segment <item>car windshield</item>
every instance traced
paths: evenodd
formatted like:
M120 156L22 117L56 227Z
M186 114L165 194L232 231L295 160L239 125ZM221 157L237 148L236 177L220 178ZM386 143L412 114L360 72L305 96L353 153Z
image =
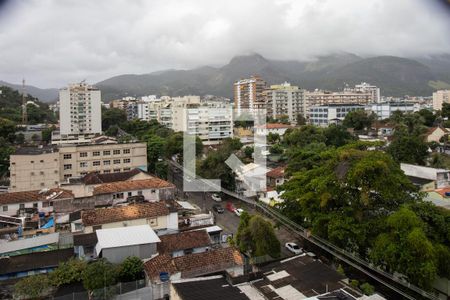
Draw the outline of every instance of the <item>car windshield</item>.
M293 247L291 248L298 250L296 249L301 249L296 245L295 244L291 246Z

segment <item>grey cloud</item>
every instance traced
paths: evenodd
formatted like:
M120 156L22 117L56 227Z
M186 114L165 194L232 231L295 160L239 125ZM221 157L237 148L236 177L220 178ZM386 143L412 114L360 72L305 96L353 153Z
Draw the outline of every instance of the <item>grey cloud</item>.
M30 84L44 87L64 86L68 82L84 79L95 82L117 74L130 73L144 73L169 68L190 68L199 66L224 64L234 55L256 52L273 59L310 59L315 56L344 51L366 56L381 55L416 56L450 52L450 23L449 13L431 1L415 0L342 0L338 1L314 0L280 0L276 1L262 0L233 1L219 0L183 0L127 1L123 0L97 1L48 0L11 1L0 10L0 80L19 82L24 75Z

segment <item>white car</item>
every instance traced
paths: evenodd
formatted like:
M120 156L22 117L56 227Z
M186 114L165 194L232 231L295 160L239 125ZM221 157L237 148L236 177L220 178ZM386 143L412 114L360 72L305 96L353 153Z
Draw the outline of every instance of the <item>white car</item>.
M213 195L212 193L211 199L217 202L223 201L222 200L219 194L215 193Z
M238 208L234 210L234 212L237 216L241 216L241 214L245 211L243 209L239 208Z
M302 248L299 247L296 243L292 242L287 242L285 245L286 248L291 252L297 255L297 254L301 254L303 252Z

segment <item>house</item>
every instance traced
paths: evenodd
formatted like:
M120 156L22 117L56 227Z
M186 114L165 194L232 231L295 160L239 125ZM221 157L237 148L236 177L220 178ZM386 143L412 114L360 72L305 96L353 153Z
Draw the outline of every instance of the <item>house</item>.
M203 277L192 279L182 279L171 282L170 287L170 299L177 300L189 300L193 299L200 300L208 300L212 299L217 300L237 300L264 299L262 298L250 298L244 293L241 290L238 286L231 285L222 275Z
M277 134L283 136L287 129L293 128L295 127L287 124L277 123L269 123L267 124L255 127L255 134L267 136L270 134L268 133Z
M10 216L15 216L19 215L21 210L32 209L35 213L40 212L50 213L53 212L53 207L55 202L75 198L72 192L68 190L57 188L52 189L47 189L27 191L4 193L0 193L0 214Z
M134 204L123 206L100 208L80 212L82 218L71 223L71 232L91 233L99 229L116 228L130 226L144 225L148 224L155 230L161 234L167 231L178 232L178 214L175 208L168 201Z
M152 178L139 180L127 181L123 181L101 184L93 188L93 196L102 195L107 195L116 202L125 201L128 197L137 196L144 196L145 200L152 201L156 201L172 199L174 198L175 190L176 188L174 184L159 178L153 177Z
M161 241L158 245L158 252L161 254L168 254L172 257L176 257L185 255L193 253L201 253L209 250L212 243L209 235L206 230L202 229L203 230L190 231L182 232L174 234L170 234L164 235L160 237Z
M266 175L268 171L265 166L253 163L249 163L240 167L235 171L236 175L236 187L237 191L247 197L253 197L257 195L257 191L265 190L266 184Z
M259 201L260 201L266 204L266 205L273 206L277 204L282 203L284 200L280 197L283 193L284 191L279 192L274 188L270 186L266 188L266 191L262 191L258 192Z
M91 172L87 174L80 178L69 178L67 183L62 183L61 186L66 189L71 190L76 198L92 196L94 188L100 185L108 183L139 180L155 178L149 174L138 168L136 168L129 171L124 172L110 173L105 173Z
M437 126L439 127L433 127L429 128L429 129L425 136L426 142L435 142L440 143L441 138L449 134L448 130L444 128Z
M420 166L411 164L401 163L400 166L402 171L410 178L413 183L416 182L416 185L420 186L422 190L426 191L446 187L450 185L450 170Z
M74 253L77 258L86 260L90 260L95 258L95 245L96 247L98 241L97 236L95 232L91 232L93 233L88 233L84 234L82 233L73 235L73 239Z
M139 226L135 226L116 228L104 229L100 229L95 232L97 236L98 241L95 247L95 253L97 257L106 258L109 262L116 263L120 263L128 257L131 256L135 256L142 259L151 257L157 253L157 244L161 242L159 238L149 225L141 225Z
M187 278L192 278L220 272L226 272L231 276L238 276L243 275L243 269L244 261L242 256L238 250L231 247L227 247L200 253L195 253L176 257L172 257L167 254L160 254L148 260L144 263L144 269L149 286L155 291L159 291L159 295L154 295L156 299L162 298L170 293L169 281Z
M285 182L286 177L285 172L286 167L285 166L281 166L271 170L266 174L267 176L267 185L273 187L275 187L281 185Z
M49 251L35 253L31 253L13 256L0 257L0 281L12 279L16 279L36 274L48 273L54 270L60 263L68 260L73 257L73 248L67 248L65 249L60 249Z

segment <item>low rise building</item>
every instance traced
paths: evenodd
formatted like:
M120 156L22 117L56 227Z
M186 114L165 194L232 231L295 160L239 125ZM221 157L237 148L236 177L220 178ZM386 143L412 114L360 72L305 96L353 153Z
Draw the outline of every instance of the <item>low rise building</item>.
M276 123L267 123L267 124L255 127L255 133L259 135L269 136L269 133L276 134L283 136L286 131L291 128L295 127L288 124Z
M96 230L97 239L98 241L95 250L96 256L100 258L105 258L112 263L122 263L127 257L134 256L144 259L151 257L157 253L157 244L161 242L159 238L149 225L140 225L138 226L134 226Z
M48 213L53 212L55 202L74 198L73 192L63 189L55 188L53 189L47 189L4 193L0 194L0 208L1 206L0 214L10 216L18 216L20 210L33 209L37 212L41 212Z
M450 133L449 132L447 129L438 126L438 127L430 127L425 135L426 142L433 142L440 143L442 138Z
M70 178L83 176L90 172L96 172L104 174L124 172L137 168L147 171L147 147L146 143L117 143L117 141L112 141L104 143L97 139L96 143L88 144L65 144L58 147L44 148L35 147L31 148L26 147L22 148L18 148L14 154L10 156L10 176L11 180L10 189L11 192L57 187Z
M308 114L308 120L310 124L322 127L326 127L332 124L340 124L344 119L349 112L360 110L364 110L366 106L358 104L346 104L334 104L315 106L310 106Z
M158 252L161 254L168 254L172 257L176 257L190 254L195 253L200 253L205 252L209 250L212 244L212 242L208 233L205 229L201 229L203 230L188 231L172 234L164 235L160 237L161 241L158 245Z
M81 212L81 219L73 221L71 225L71 232L91 233L99 229L116 228L141 225L150 225L154 230L160 234L178 231L178 213L174 207L164 201L150 203L134 204L123 206L93 209Z
M436 189L450 186L450 170L435 168L428 167L410 164L402 163L400 165L402 171L410 178L412 182L419 182L426 183L426 185L422 186L422 190Z
M404 101L402 102L390 102L374 103L367 105L366 110L375 113L378 119L383 120L391 117L393 112L411 113L419 111L421 107L419 103L408 102Z

